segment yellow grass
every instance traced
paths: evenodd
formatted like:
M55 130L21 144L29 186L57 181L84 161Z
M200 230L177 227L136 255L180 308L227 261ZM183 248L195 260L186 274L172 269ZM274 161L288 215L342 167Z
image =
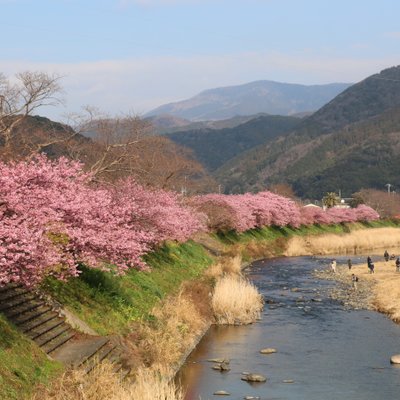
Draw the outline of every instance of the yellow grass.
M237 256L225 258L222 262L222 269L223 273L228 274L241 275L242 269L242 259L241 255L235 255Z
M242 255L236 255L231 257L221 257L219 262L210 266L205 272L205 276L209 277L214 279L226 274L238 275L242 275Z
M213 279L220 277L222 274L223 276L223 270L222 263L220 262L213 264L205 271L205 276L211 278L215 278Z
M183 391L173 383L163 378L156 372L144 369L138 371L135 382L123 382L118 374L112 373L112 364L102 363L87 376L82 370L69 371L49 389L44 389L34 396L32 400L142 400L183 400L184 396Z
M353 266L351 271L345 271L349 276L349 280L352 273L356 274L360 280L370 281L373 285L372 289L374 296L373 304L377 310L386 314L393 320L400 323L400 272L396 272L394 259L387 262L374 262L375 270L374 268L375 273L371 275L368 271L367 264Z
M287 256L339 254L359 254L374 249L400 247L400 228L374 228L376 229L358 230L345 234L340 235L330 234L319 236L295 237L289 241L285 254Z
M181 291L177 296L168 298L161 306L154 309L152 313L155 321L138 326L140 339L138 346L144 360L145 364L156 370L161 370L168 375L168 369L178 362L182 356L193 344L208 325L207 321L196 302L190 297L195 295L195 293Z
M263 305L263 300L256 287L248 281L240 277L230 275L226 275L219 279L216 284L212 300L212 306L217 323L222 324L246 324L254 322L259 318Z

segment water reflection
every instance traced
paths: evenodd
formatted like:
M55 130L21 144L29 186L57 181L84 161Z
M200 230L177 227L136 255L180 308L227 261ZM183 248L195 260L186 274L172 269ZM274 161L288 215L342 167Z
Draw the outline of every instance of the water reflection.
M327 298L326 291L332 283L315 281L311 273L313 269L327 268L330 258L297 257L266 260L255 263L249 272L249 277L258 285L266 300L264 315L261 322L248 326L212 327L188 360L179 377L188 390L186 400L215 399L214 391L225 390L231 393L230 399L241 399L245 396L258 396L262 399L334 400L338 399L363 400L398 398L400 386L400 369L390 366L389 359L392 354L400 352L400 328L380 314L366 311L347 311L338 303ZM266 384L251 385L241 380L242 372L254 372L266 375L269 379ZM213 370L208 358L229 358L231 370L223 373ZM265 347L278 348L278 353L264 356L258 352ZM346 262L347 257L338 258L338 262ZM283 383L284 380L294 380L293 384Z

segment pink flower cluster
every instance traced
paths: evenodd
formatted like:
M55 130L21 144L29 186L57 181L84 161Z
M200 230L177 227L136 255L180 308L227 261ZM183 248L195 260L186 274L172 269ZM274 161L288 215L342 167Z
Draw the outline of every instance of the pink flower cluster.
M379 214L371 208L365 205L361 205L354 209L331 208L325 211L318 207L304 207L297 205L294 201L279 195L269 192L262 192L255 194L231 195L211 194L195 197L192 201L193 206L198 210L206 214L208 218L208 229L225 231L234 230L238 232L243 232L247 230L264 226L288 226L297 227L301 225L320 224L330 224L346 222L365 221L369 221L379 219Z
M33 161L8 164L0 163L0 284L16 281L29 285L34 285L47 275L54 275L61 279L78 274L77 264L82 261L93 267L106 268L109 263L116 265L118 272L122 272L131 267L146 268L141 257L157 244L167 239L184 241L202 227L199 216L187 207L181 204L177 195L160 190L156 191L147 190L133 181L121 181L114 188L94 187L91 183L91 176L83 172L81 164L62 158L56 161L49 161L43 155Z
M302 220L300 210L295 202L282 196L267 191L254 194L248 193L241 195L233 195L211 194L200 196L193 198L192 203L196 209L204 213L208 216L208 225L210 230L233 230L240 232L264 226L284 226L289 225L295 227L301 226Z
M356 208L330 208L325 211L318 207L303 207L301 212L302 224L306 225L317 224L333 224L345 222L367 221L371 221L379 219L379 214L369 206L364 205L360 205Z
M297 227L303 224L325 224L379 219L379 215L369 207L362 205L355 209L330 209L326 212L321 209L300 207L292 200L270 192L261 192L257 194L231 195L210 194L186 199L184 205L183 199L175 193L143 187L131 179L122 180L113 186L95 185L90 174L84 173L81 164L62 158L52 162L43 155L34 160L7 164L0 162L0 285L13 281L33 286L50 274L60 279L79 274L78 264L82 262L93 268L114 269L121 274L129 268L146 268L141 257L163 241L170 240L185 241L196 232L206 229L206 222L210 230L234 230L240 232L265 226L289 226Z

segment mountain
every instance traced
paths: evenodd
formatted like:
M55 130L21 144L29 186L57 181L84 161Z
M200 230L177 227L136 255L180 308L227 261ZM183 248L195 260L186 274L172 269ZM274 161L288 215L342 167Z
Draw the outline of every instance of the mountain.
M227 128L232 128L247 122L260 116L267 115L263 113L259 113L259 114L247 116L236 116L228 119L213 121L200 121L194 122L167 114L163 114L145 118L145 120L152 125L155 134L164 134L184 131L195 130L220 129Z
M288 116L260 116L233 128L217 129L200 129L181 132L177 132L167 135L171 140L192 150L194 155L209 171L213 171L235 156L249 149L272 140L279 136L285 135L293 130L299 123L302 119Z
M400 148L400 65L382 71L348 88L308 118L304 118L291 133L261 145L237 156L218 169L214 174L227 191L237 192L262 189L274 183L283 182L291 184L299 196L310 198L320 198L325 192L342 190L343 194L347 196L360 189L369 187L382 189L387 182L400 188L400 160L398 156Z
M335 83L323 85L313 85L309 86L297 84L292 84L263 80L236 86L225 87L207 90L189 99L160 106L146 114L147 117L165 114L194 121L215 120L227 119L235 116L250 115L261 113L276 115L289 115L313 111L319 108L351 85L344 83Z

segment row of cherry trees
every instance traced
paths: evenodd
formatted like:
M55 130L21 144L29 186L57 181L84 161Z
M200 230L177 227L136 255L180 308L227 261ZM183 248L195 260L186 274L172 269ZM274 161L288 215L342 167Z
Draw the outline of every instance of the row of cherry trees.
M180 204L177 194L160 190L148 190L130 180L122 181L111 187L94 185L90 174L84 173L81 164L62 158L56 161L51 161L42 156L33 161L5 164L0 162L0 285L12 281L19 281L28 285L34 285L47 275L54 275L61 279L78 274L78 263L83 262L93 267L105 268L112 263L120 273L131 267L146 268L141 258L144 254L163 241L169 239L183 241L204 227L199 216L187 207Z
M213 194L184 199L172 192L145 188L129 178L112 185L96 184L91 175L83 171L82 164L62 158L52 162L42 155L33 160L15 163L0 163L0 285L14 281L33 286L49 275L62 279L79 274L78 263L85 263L93 268L113 269L119 274L132 267L142 269L147 268L141 259L144 255L166 240L185 241L199 231L212 230L234 230L241 232L258 227L272 225L297 227L302 224L347 222L378 219L379 215L367 206L349 210L332 209L327 212L317 209L305 209L286 198L269 192L239 195L219 195Z
M371 208L362 204L356 208L343 209L337 208L331 208L325 211L318 207L304 207L300 206L290 199L270 192L261 192L256 194L230 195L212 194L194 197L191 201L192 205L198 210L206 214L208 217L207 223L210 230L234 230L240 232L264 226L286 226L299 227L300 225L323 224L333 224L345 222L368 221L379 219L379 214Z

